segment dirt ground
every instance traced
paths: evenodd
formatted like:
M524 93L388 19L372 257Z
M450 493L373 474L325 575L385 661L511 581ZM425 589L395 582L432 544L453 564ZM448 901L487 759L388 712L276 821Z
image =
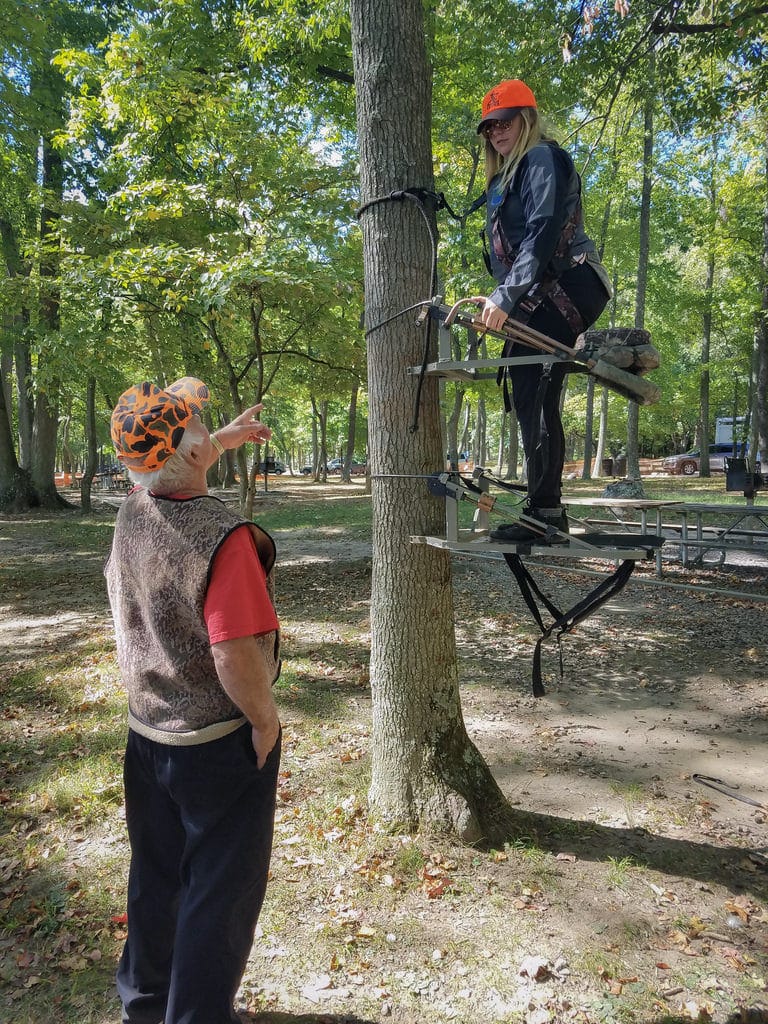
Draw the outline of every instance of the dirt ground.
M544 646L545 698L531 696L529 670L537 632L503 562L457 557L454 562L455 619L466 728L520 817L520 836L501 851L476 851L436 837L393 837L362 823L359 782L369 756L370 693L364 675L370 546L334 532L275 530L280 557L278 592L288 664L295 658L300 685L333 698L336 718L309 730L299 685L284 700L285 776L277 820L272 906L266 906L244 989L243 1000L265 1020L368 1021L544 1024L549 1021L768 1021L768 575L761 565L685 571L670 565L662 582L655 579L652 565L640 567L620 595L561 641L562 678L557 643ZM51 642L109 626L97 560L60 550L61 584L30 595L19 580L15 594L0 596L0 676L35 660ZM334 809L347 846L321 828L312 852L297 858L302 798L313 791L307 764L328 755L340 772L350 771L350 802ZM0 564L31 564L52 554L45 532L5 519L0 524ZM533 565L542 588L563 608L598 581L578 571ZM695 776L723 780L728 794L703 786ZM404 854L413 844L421 857L409 876ZM356 850L348 836L364 832ZM278 904L292 898L293 913Z

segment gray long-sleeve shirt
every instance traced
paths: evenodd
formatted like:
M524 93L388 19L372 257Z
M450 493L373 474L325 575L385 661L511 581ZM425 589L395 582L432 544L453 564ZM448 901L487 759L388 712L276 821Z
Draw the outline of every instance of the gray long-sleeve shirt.
M487 232L492 244L495 218L499 217L499 223L512 263L503 262L490 244L491 270L497 285L489 299L508 313L512 313L516 305L546 273L553 274L552 262L564 227L580 205L580 184L578 175L568 154L554 143L542 142L529 151L522 160L509 186L501 192L499 186L500 175L493 179L488 190L487 207ZM554 268L555 276L573 261L596 253L595 245L584 231L579 211L576 227L564 266Z

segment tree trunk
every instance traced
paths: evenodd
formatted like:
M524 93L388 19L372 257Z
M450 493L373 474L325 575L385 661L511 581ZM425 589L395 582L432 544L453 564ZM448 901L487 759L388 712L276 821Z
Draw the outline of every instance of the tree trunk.
M85 430L87 454L86 463L80 485L81 493L81 509L83 513L91 512L91 493L92 483L96 473L98 461L95 405L96 383L95 376L89 375L87 383L86 396L86 407Z
M16 367L17 405L17 415L19 446L18 462L22 468L28 469L31 462L31 445L33 416L32 379L32 362L29 344L26 335L30 322L29 310L26 304L7 312L7 330L9 335L14 338L13 355ZM0 218L0 237L7 274L10 279L29 276L31 267L30 262L22 260L17 235L11 222L4 218ZM7 369L4 365L3 379L6 389L5 402L12 422L12 392Z
M31 466L32 452L33 417L34 402L32 381L33 377L32 357L28 343L20 340L14 347L15 364L16 370L18 434L19 440L19 464L27 470Z
M598 432L598 439L593 468L593 476L602 476L602 465L605 457L608 415L608 388L601 388L600 405L600 412Z
M430 495L421 478L442 464L437 381L428 377L424 382L419 430L410 431L416 383L405 370L422 361L423 332L404 316L377 328L387 318L433 293L435 281L430 271L431 241L417 207L407 201L378 203L362 212L370 407L369 442L373 503L373 550L371 620L371 673L373 720L371 802L384 817L413 828L420 825L456 831L469 840L498 840L510 834L513 813L465 730L458 691L449 554L436 548L410 544L411 535L437 535L444 531L443 503ZM433 188L430 136L431 83L427 61L421 0L350 0L356 90L362 203L411 186Z
M349 413L346 450L343 465L342 477L345 482L350 482L351 476L350 466L354 458L356 428L357 406L359 384L356 379L351 390Z
M464 389L458 385L454 385L454 395L453 406L446 425L447 449L448 464L452 470L458 470L459 447L458 436L458 430L464 398ZM439 466L442 468L442 461Z
M16 513L35 506L39 504L28 473L19 466L16 456L8 411L6 404L6 387L0 387L0 511L8 513Z
M507 470L505 475L507 479L517 479L518 475L519 444L518 431L518 420L515 412L512 409L509 414L509 444Z
M592 460L592 445L594 426L594 406L595 378L589 374L587 381L587 394L585 424L585 431L584 452L581 478L585 480L590 480L592 476L591 470Z
M715 268L715 252L711 250L708 255L702 322L702 336L700 358L701 369L699 381L699 406L698 437L700 454L699 477L710 477L709 446L709 433L710 359L713 291ZM736 435L736 427L734 422L734 439Z
M640 215L639 248L634 327L644 328L648 269L650 249L650 222L654 144L655 62L654 51L650 48L647 90L644 109L643 158L643 176ZM626 477L640 483L639 448L639 406L635 401L629 401L627 415L627 443L626 448L627 464Z
M11 382L11 378L13 371L13 356L8 352L4 351L0 351L0 385L3 389L3 406L6 411L9 429L13 432L13 424L11 414L13 402L13 391Z
M501 478L503 470L504 457L506 445L506 431L509 418L509 414L505 411L502 411L499 434L499 444L495 472L497 477Z
M328 461L327 438L328 412L328 400L324 399L320 402L319 409L320 437L320 456L321 478L323 483L327 482L327 467Z
M768 123L766 123L766 136L764 154L765 177L764 182L764 199L762 277L760 288L760 305L756 323L754 340L756 369L755 376L755 400L753 434L755 441L752 450L758 453L761 463L761 472L768 475L768 398L765 394L768 390Z
M45 198L41 212L40 233L41 252L40 271L41 288L40 305L40 325L45 334L45 349L55 351L60 330L60 291L59 287L60 247L59 237L60 205L63 197L64 171L61 156L54 149L50 138L44 138L42 145L42 173ZM60 496L55 485L55 470L59 407L60 382L56 373L45 373L45 362L40 352L37 367L37 382L32 440L31 477L41 504L52 509L69 505Z
M485 401L483 396L479 394L477 403L475 427L473 443L473 458L475 466L484 466L486 461L487 453L487 431Z
M327 482L327 453L326 449L327 427L327 412L328 404L327 400L323 400L318 403L314 396L310 396L313 418L314 477L316 481Z

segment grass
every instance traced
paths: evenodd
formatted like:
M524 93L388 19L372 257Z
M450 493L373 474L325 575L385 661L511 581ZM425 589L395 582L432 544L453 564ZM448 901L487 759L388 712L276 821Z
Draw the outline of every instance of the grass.
M643 791L641 786L635 783L625 784L611 783L609 787L611 791L622 799L624 807L627 823L631 827L635 827L637 823L636 811L643 798Z
M338 484L340 494L332 500L319 496L301 497L300 501L288 499L274 505L269 502L260 507L258 500L255 509L255 519L269 531L284 529L318 531L327 531L353 538L370 533L371 515L371 496L359 493L360 487ZM274 493L279 496L287 485L281 480L280 489ZM348 493L351 487L357 493Z
M635 860L631 857L616 858L609 856L606 878L610 885L618 887L623 887L627 881L631 870L636 867Z

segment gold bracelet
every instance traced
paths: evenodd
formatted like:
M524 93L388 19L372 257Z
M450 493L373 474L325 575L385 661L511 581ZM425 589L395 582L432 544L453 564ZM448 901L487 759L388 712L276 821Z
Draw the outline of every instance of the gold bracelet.
M225 449L221 442L214 434L210 434L209 437L211 443L215 449L216 449L220 456L224 455Z

